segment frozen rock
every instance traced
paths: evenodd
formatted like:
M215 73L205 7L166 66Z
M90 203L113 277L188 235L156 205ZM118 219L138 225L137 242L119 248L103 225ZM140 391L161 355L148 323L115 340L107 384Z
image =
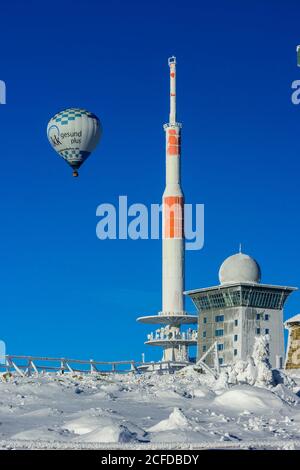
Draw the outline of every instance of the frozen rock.
M174 408L173 412L171 413L167 419L161 421L147 430L150 432L158 432L170 430L186 428L189 424L187 419L179 408Z
M262 412L267 413L273 409L277 410L284 407L282 400L273 393L268 390L247 385L232 386L232 388L215 398L214 404L220 407L228 408L237 412L250 411L259 414Z

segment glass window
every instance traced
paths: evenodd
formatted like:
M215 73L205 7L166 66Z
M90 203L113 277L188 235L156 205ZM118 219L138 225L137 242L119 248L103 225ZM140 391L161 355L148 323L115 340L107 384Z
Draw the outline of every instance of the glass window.
M203 345L203 352L206 352L206 345Z
M203 323L206 324L207 322L207 317L204 317L203 319Z
M238 326L238 321L239 320L235 319L234 324L234 326Z
M238 355L237 354L237 349L234 349L234 356Z
M243 287L242 290L242 305L246 306L247 305L248 305L250 297L251 292L252 291L248 288Z
M203 331L203 338L206 338L206 331Z
M206 309L210 308L210 306L209 301L207 295L200 297L195 297L193 300L195 301L197 308L201 310L202 309Z
M279 293L272 293L270 304L270 307L275 308L280 308L281 298L281 294Z
M256 328L256 334L258 334L259 336L260 332L260 328Z
M268 292L266 296L266 300L265 304L267 305L265 305L267 308L270 303L272 298L272 293Z
M222 329L218 329L216 330L215 331L215 336L223 336L224 334L224 330Z
M223 294L224 300L226 307L230 307L233 306L232 298L231 297L230 292L224 291Z
M231 292L231 296L232 300L234 306L240 305L241 303L241 294L240 290L236 291Z
M264 318L266 322L267 321L269 320L269 314L265 314Z
M260 304L265 307L267 305L267 301L268 293L264 292L261 293Z
M272 293L270 299L270 303L268 307L273 308L277 307L276 306L277 298L278 298L276 293Z
M253 304L255 305L259 305L259 302L260 292L256 292L258 291L254 292L253 293Z
M220 365L223 364L223 358L219 358L219 363Z
M238 340L238 336L236 333L234 336L234 341L237 341Z
M218 292L219 293L210 293L209 296L209 300L211 307L216 308L218 308L225 307L225 303L224 299L223 294Z
M230 287L220 291L218 290L214 290L207 292L196 293L192 298L198 309L199 310L203 310L218 309L226 307L241 305L267 309L280 309L288 296L290 292L284 292L280 289L245 286L241 287Z
M224 315L218 315L215 317L215 321L218 322L223 322L224 320Z
M242 286L242 305L249 305L253 307L262 308L268 308L277 309L282 308L282 306L288 293L284 293L280 290L270 289L263 290L260 288L253 288Z
M265 334L268 335L269 333L269 329L265 329Z
M225 350L224 349L224 344L220 343L217 345L218 352L219 351Z
M256 315L256 320L260 320L260 315L258 312Z

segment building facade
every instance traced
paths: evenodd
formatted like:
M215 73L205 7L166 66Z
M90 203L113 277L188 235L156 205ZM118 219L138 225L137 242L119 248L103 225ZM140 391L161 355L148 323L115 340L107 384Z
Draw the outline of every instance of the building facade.
M286 360L285 367L287 369L300 369L300 313L285 322L285 326L288 330L289 333Z
M261 271L257 262L251 257L240 252L226 259L219 270L220 286L197 289L184 293L192 299L198 311L198 349L197 356L199 360L216 341L220 365L228 365L238 360L246 360L252 354L255 336L262 335L269 335L270 341L270 360L272 367L282 368L284 359L283 308L288 296L297 288L285 286L277 286L260 283ZM213 366L213 354L207 356L206 361L208 365Z

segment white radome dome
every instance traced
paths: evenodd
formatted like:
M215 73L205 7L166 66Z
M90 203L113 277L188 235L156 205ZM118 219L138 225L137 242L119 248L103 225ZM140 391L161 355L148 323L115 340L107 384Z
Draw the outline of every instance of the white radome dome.
M238 282L245 283L259 283L261 278L261 272L260 267L254 259L247 255L243 253L238 253L227 258L222 264L219 270L219 279L221 284L238 283Z

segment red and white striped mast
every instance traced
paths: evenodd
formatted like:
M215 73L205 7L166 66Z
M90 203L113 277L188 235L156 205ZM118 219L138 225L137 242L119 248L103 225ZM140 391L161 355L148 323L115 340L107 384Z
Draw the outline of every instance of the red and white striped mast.
M184 313L184 301L183 296L184 284L184 197L181 188L180 180L181 136L181 124L176 122L176 57L171 57L168 62L170 69L170 112L169 123L165 124L164 128L166 135L166 184L163 196L163 296L162 314L180 314Z
M168 61L170 72L170 108L169 123L165 124L164 128L166 135L166 184L163 196L163 236L162 285L162 315L184 315L184 298L183 294L184 288L184 197L181 187L180 161L181 155L181 131L182 125L176 122L176 57L171 57ZM164 360L173 360L173 353L170 349L165 349L164 354Z
M190 332L180 332L180 325L197 324L197 315L189 315L185 312L184 304L184 197L181 189L180 180L181 124L176 121L176 57L171 57L168 61L170 72L170 108L169 123L164 125L166 137L166 183L163 195L163 206L162 249L163 253L162 266L162 309L159 314L140 317L136 320L142 323L164 325L153 333L149 334L145 344L153 346L159 346L163 348L163 361L189 362L188 347L196 345L197 341L197 331L189 328Z

